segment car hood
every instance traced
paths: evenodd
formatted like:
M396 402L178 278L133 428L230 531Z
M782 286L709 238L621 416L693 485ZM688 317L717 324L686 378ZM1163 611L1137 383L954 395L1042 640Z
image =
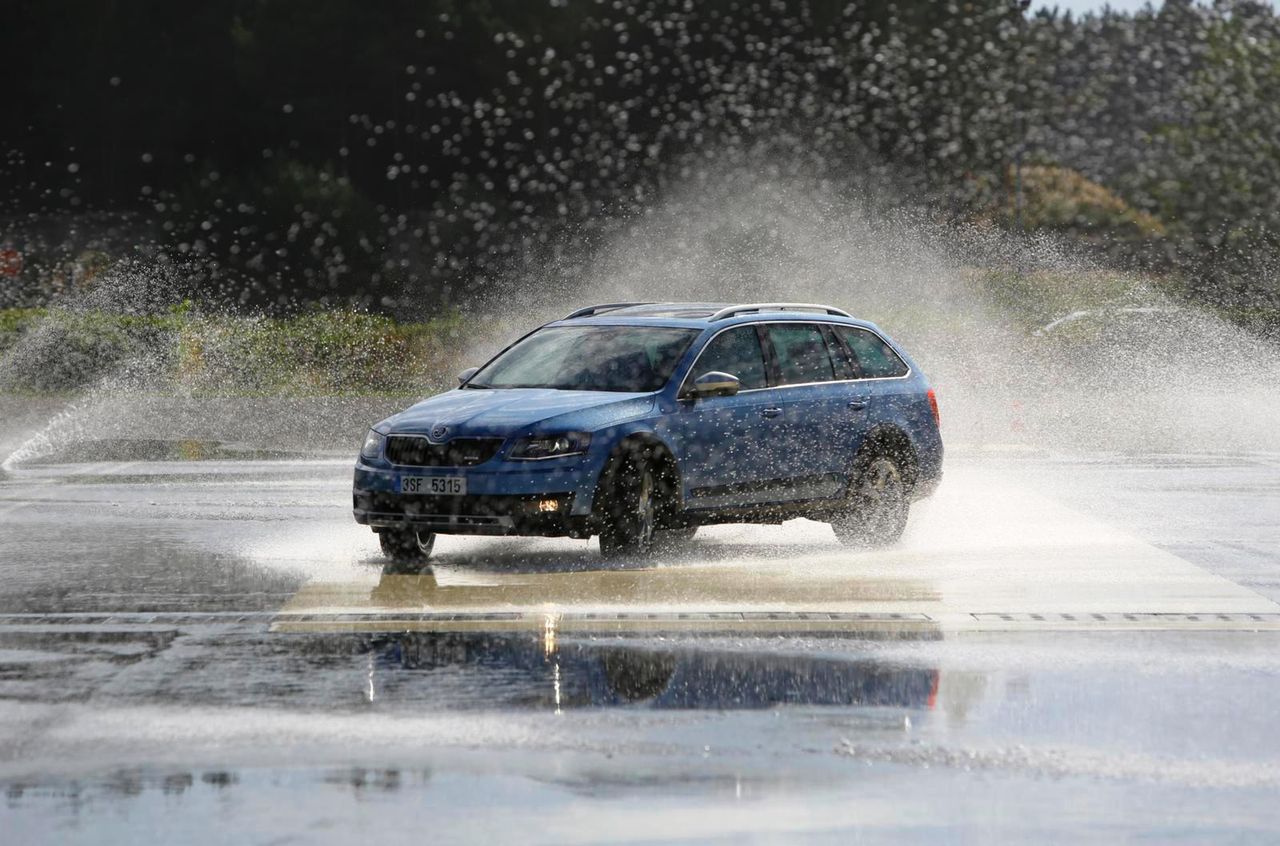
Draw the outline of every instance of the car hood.
M463 435L508 436L538 431L575 430L589 431L643 415L653 408L654 394L521 388L517 389L456 389L425 400L388 419L380 429L397 432L431 434L438 426L446 427L445 439Z

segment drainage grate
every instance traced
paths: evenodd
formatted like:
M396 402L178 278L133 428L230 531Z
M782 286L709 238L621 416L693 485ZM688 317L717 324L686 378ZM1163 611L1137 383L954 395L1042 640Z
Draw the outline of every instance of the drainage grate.
M259 612L140 612L101 613L0 614L0 626L66 626L159 625L182 626L257 623L332 623L341 624L382 623L390 621L420 623L517 623L531 621L544 622L548 614L539 611L519 612L469 612L451 613L391 611L332 613L263 611ZM558 625L578 623L735 623L768 622L791 623L933 623L932 617L921 613L796 612L762 612L569 612L552 614Z
M1060 624L1065 623L1084 625L1099 623L1114 624L1185 624L1189 623L1280 624L1280 613L1217 612L1193 613L1138 612L1082 613L1016 613L986 612L970 615L978 622L1040 623Z
M273 630L314 630L333 627L351 631L365 627L384 631L399 627L430 630L468 629L473 630L489 627L506 630L534 628L542 629L551 621L559 631L686 630L709 632L772 629L791 631L905 631L936 630L937 622L923 613L767 612L552 612L530 611L523 613L434 613L390 612L344 614L281 613L272 622Z
M274 630L335 627L348 631L381 630L397 627L482 630L486 627L504 630L544 627L549 614L541 611L478 612L425 612L383 610L364 612L330 613L302 612L161 612L0 614L0 627L60 627L149 626L184 627L270 624ZM940 622L924 613L902 613L796 611L551 612L556 627L562 630L623 629L672 629L723 630L776 628L789 631L854 629L880 627L900 629L937 628ZM1245 629L1257 627L1280 627L1280 612L1227 612L1181 613L1147 612L1069 613L979 612L968 615L975 623L1065 627L1114 626L1230 626Z

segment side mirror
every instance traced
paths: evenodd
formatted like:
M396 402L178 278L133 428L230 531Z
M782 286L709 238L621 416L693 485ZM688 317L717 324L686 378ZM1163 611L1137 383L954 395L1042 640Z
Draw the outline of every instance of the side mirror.
M717 371L710 371L695 378L692 385L692 395L696 397L727 396L732 396L738 393L740 389L740 381L735 375Z
M460 385L466 384L478 371L479 367L471 367L464 370L457 375L457 378Z

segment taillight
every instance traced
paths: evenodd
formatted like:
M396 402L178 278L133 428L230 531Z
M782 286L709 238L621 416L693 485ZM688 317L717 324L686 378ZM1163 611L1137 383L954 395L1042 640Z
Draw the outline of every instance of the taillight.
M931 387L927 392L927 397L936 426L940 428L940 417L939 408L935 392Z

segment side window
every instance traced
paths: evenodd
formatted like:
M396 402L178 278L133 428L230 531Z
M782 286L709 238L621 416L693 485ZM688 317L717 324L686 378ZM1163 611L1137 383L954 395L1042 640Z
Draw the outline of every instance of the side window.
M833 364L837 380L849 380L858 378L857 368L844 344L836 337L833 327L829 325L823 325L823 331L829 355Z
M742 326L722 332L711 341L703 351L689 376L690 380L710 371L721 371L735 376L740 380L742 390L766 388L766 370L761 346L754 326Z
M765 328L777 359L782 385L833 381L835 376L831 360L828 354L826 341L819 326L811 324L770 324Z
M838 327L836 331L850 348L857 360L863 378L885 378L905 376L909 369L901 358L883 341L873 333L865 330L848 327Z

